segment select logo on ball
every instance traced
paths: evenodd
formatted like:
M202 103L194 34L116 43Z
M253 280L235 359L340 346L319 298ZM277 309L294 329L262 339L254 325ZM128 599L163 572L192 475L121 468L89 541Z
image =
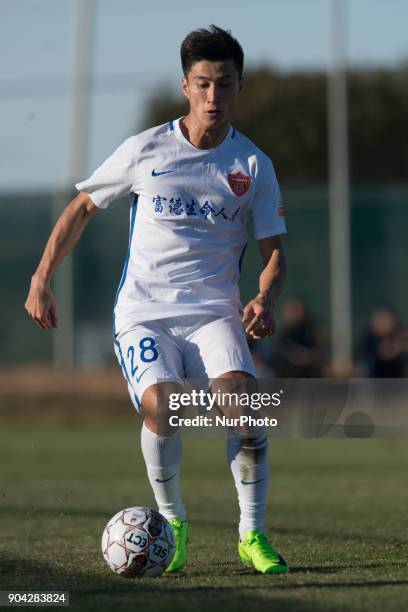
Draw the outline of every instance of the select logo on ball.
M164 516L149 507L134 507L122 510L115 514L107 524L102 536L101 546L103 555L108 565L113 572L125 578L140 578L144 576L152 577L161 575L171 562L175 552L175 536L171 526Z

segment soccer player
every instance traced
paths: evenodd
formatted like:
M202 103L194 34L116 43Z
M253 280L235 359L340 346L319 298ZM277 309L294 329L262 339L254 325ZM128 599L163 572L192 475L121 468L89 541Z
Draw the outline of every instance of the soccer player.
M25 308L41 329L57 328L56 303L50 287L52 275L57 266L74 247L91 217L124 194L130 194L130 227L128 251L114 306L114 347L134 405L144 418L141 435L141 446L149 478L159 510L172 524L177 540L176 552L167 572L179 571L185 566L188 525L179 487L179 473L182 451L179 431L160 431L159 399L181 389L184 378L214 378L220 389L225 381L242 390L253 388L256 373L245 334L252 339L261 339L273 334L275 326L273 311L287 272L281 236L286 232L279 187L271 160L229 122L242 85L243 51L237 40L221 28L213 26L189 33L181 45L182 89L189 102L188 115L130 137L87 179L76 185L80 195L73 199L57 221L32 280ZM238 552L242 562L262 573L283 573L288 571L287 563L271 545L265 532L264 518L268 483L267 438L263 430L255 437L232 431L227 440L227 455L237 490L240 512ZM258 294L242 309L239 297L238 282L242 258L247 240L246 223L250 215L263 258Z

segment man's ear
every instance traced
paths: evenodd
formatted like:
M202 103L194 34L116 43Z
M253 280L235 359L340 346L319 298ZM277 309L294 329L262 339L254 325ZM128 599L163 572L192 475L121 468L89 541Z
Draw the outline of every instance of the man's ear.
M188 84L187 79L184 75L182 78L182 90L184 95L188 98Z
M241 77L240 81L239 82L239 92L241 92L244 84L244 77Z

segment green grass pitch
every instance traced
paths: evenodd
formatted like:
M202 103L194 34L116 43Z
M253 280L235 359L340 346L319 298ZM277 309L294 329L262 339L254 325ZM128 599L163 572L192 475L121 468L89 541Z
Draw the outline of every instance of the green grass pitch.
M408 607L408 490L408 445L404 439L272 439L270 450L270 482L267 524L273 544L288 560L292 571L286 576L259 575L241 566L236 552L238 515L234 486L225 461L225 441L221 438L184 435L183 492L191 526L188 568L181 574L152 579L126 580L111 574L100 553L100 537L106 522L119 509L134 505L155 505L145 475L139 444L139 421L131 417L115 422L80 425L3 422L0 431L0 543L0 590L70 590L72 610L116 610L123 605L138 611L193 610L251 611L257 609L311 612L346 610L406 611Z

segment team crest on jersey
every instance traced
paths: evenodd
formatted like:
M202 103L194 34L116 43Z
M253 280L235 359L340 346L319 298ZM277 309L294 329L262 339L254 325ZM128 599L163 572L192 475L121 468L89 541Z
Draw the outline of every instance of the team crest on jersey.
M241 172L238 172L234 174L228 174L228 178L229 184L234 194L239 197L245 194L248 190L250 186L251 181L251 177L243 175Z

